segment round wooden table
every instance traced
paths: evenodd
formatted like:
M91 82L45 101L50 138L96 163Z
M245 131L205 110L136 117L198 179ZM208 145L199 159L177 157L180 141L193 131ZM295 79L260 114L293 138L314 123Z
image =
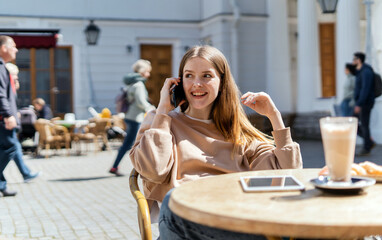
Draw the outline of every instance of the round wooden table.
M377 184L367 188L361 193L357 195L337 195L326 193L314 188L308 181L318 176L319 169L296 169L294 170L272 170L235 173L203 178L195 181L185 183L175 189L172 193L169 204L170 209L176 214L190 221L209 226L233 231L257 234L262 234L268 236L285 236L305 238L354 238L375 235L382 235L382 184ZM248 193L243 191L239 181L240 176L289 175L293 175L306 186L306 191Z

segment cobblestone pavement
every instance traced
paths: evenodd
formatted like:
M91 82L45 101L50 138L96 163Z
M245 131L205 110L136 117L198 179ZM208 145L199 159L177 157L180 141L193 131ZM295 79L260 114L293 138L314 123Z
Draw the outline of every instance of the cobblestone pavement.
M83 156L65 156L65 152L49 158L33 158L29 156L25 157L26 164L34 171L42 171L43 175L29 183L24 183L13 161L8 166L4 172L9 184L8 187L18 191L18 196L0 198L0 240L5 239L123 239L139 239L139 233L136 214L136 204L129 190L128 175L133 167L127 157L121 162L121 171L127 175L123 177L115 177L107 172L117 153L116 149L97 153L90 152ZM300 144L305 168L318 167L324 166L324 158L321 141L298 141ZM382 165L382 146L377 146L369 157L356 158L356 162L369 160ZM153 224L153 239L157 239L158 233L157 224Z
M26 164L34 171L43 171L42 176L29 183L23 183L23 179L13 161L6 168L5 175L8 181L8 188L19 191L16 197L6 197L0 198L0 239L128 239L140 239L136 213L136 204L129 190L129 174L132 168L130 161L127 157L121 162L121 172L126 173L124 177L116 177L108 172L117 153L116 149L97 153L90 152L83 156L65 156L64 151L60 155L47 158L37 158L25 157ZM158 236L157 224L153 224L153 240Z

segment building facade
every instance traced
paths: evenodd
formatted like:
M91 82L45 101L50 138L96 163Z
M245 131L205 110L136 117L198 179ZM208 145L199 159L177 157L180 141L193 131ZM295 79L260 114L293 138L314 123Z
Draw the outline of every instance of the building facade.
M30 36L45 36L44 31L59 31L53 36L57 39L56 46L22 45L16 61L20 68L21 88L19 92L19 104L26 107L34 97L43 97L52 107L56 116L68 112L74 112L78 118L89 118L88 106L92 106L99 110L105 107L115 110L114 100L122 84L122 77L131 70L131 65L139 58L149 59L153 65L152 78L146 83L153 104L158 104L160 89L166 77L177 76L180 59L189 47L199 44L210 44L218 48L226 55L241 92L252 91L264 91L270 94L283 114L302 114L319 111L332 112L333 104L339 101L345 79L344 66L346 62L351 62L353 51L365 51L367 26L365 16L365 8L362 0L339 0L336 14L322 14L319 4L313 0L159 0L134 1L114 0L108 2L97 0L76 1L72 0L56 2L45 0L28 1L22 0L7 2L0 0L0 30L4 33L20 37L30 43ZM375 0L372 6L372 31L373 53L372 64L376 72L382 67L381 43L382 34L378 32L376 26L382 22L382 5L381 0ZM377 99L371 121L373 137L382 144L381 101ZM84 31L91 19L101 29L97 45L88 46Z

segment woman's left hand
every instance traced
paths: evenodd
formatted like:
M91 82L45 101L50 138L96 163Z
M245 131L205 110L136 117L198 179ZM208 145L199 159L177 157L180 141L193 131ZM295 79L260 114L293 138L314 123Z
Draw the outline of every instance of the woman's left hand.
M269 95L263 92L254 93L252 92L246 92L241 98L241 102L245 105L249 107L258 113L267 117L270 119L272 125L274 130L285 128L281 115L279 111L272 100Z
M273 115L277 113L278 111L274 103L268 94L263 92L254 93L252 92L246 92L241 98L242 103L247 106L249 107L258 113L262 115L264 115L269 118Z

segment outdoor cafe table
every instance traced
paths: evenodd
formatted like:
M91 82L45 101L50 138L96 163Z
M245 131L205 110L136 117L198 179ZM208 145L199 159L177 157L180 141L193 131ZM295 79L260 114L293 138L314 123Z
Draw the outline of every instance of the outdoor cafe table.
M275 237L284 236L306 238L335 238L348 239L373 235L382 235L382 184L378 183L365 189L359 195L339 195L322 192L309 183L310 179L316 178L320 169L296 169L292 170L270 170L235 173L203 178L195 181L185 183L174 189L170 198L169 207L174 213L181 217L194 222L212 227L239 232L258 234ZM243 191L239 180L241 176L252 176L281 175L293 175L305 185L305 191L247 193Z
M56 121L52 121L56 124L58 124L66 127L69 128L73 126L77 127L78 128L79 128L88 124L90 122L87 120L69 120L71 121L67 120L54 120Z

